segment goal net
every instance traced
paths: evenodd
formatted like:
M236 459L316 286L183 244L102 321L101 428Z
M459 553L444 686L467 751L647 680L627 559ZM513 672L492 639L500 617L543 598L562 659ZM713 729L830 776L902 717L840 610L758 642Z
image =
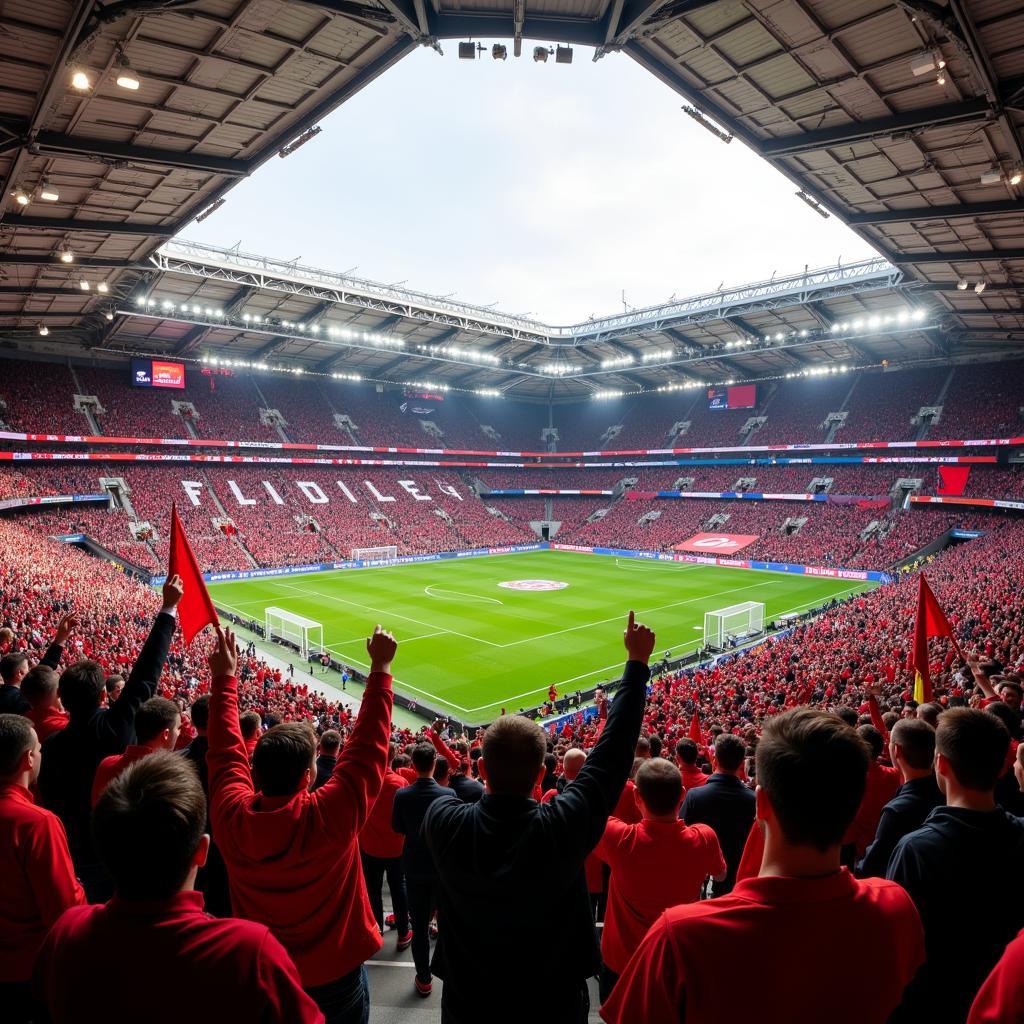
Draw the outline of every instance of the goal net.
M265 608L265 637L268 642L281 641L296 648L303 660L307 660L311 650L318 651L323 650L323 627L320 623L280 608L272 606Z
M398 547L395 545L352 549L351 554L352 560L368 562L394 562L398 556Z
M764 604L756 602L746 602L705 613L704 624L704 641L706 647L716 650L724 650L729 646L731 641L752 637L762 633L764 628Z

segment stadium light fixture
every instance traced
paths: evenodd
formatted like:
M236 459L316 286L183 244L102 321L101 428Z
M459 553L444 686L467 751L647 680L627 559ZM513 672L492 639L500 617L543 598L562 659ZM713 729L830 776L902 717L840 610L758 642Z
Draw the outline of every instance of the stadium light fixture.
M18 205L24 207L29 205L31 201L31 198L28 192L20 186L16 186L12 193L12 195Z
M990 185L998 183L1002 180L1003 175L1001 170L998 166L994 165L982 173L979 180L981 185Z
M217 200L209 206L204 209L195 219L197 224L203 221L226 203L226 199L222 197Z
M969 286L969 282L964 278L960 278L958 281L956 286L958 291L966 291Z
M915 77L919 77L928 73L945 68L947 62L940 55L934 52L927 52L918 56L912 60L910 66L912 73Z
M74 260L74 253L70 248L66 247L61 250L59 255L60 261L66 264L71 264Z
M556 60L556 64L572 64L573 60L573 47L558 45L555 52Z
M476 60L478 53L484 52L485 48L482 44L470 42L460 42L458 45L458 55L460 59Z
M316 125L311 127L302 133L278 151L279 158L284 158L290 155L318 135L322 130L320 126ZM225 201L222 199L204 211L203 217L207 216L220 206Z
M119 56L117 66L117 72L116 83L118 87L131 91L137 91L140 87L140 79L132 68L122 48L118 48Z
M824 219L829 219L831 215L818 201L801 189L794 194L799 198L820 216Z
M76 90L82 92L89 91L92 87L92 83L88 74L82 69L77 69L73 71L71 78L71 86Z
M978 281L974 287L974 291L977 295L981 295L985 291L986 287L986 281Z
M555 53L553 47L537 46L533 50L533 59L535 62L546 63L549 56Z
M502 44L495 43L492 47L491 53L494 60L498 60L505 61L507 58L507 47Z
M1024 165L1018 163L1011 172L1008 179L1010 186L1019 186L1024 178Z
M100 281L97 286L97 291L102 294L107 294L109 291L109 287L106 281Z
M724 131L712 122L698 109L689 105L684 105L680 108L703 127L728 145L733 139L733 135Z
M622 390L612 389L607 389L594 392L592 396L595 399L601 400L606 399L612 399L622 397L624 393Z
M49 202L57 202L60 198L58 190L51 184L47 178L43 178L40 188L39 195L40 199Z
M80 289L87 292L90 290L90 283L85 279L81 279L79 283Z
M44 337L49 335L49 329L44 323L40 322L37 326L37 330L39 335Z
M112 321L114 318L114 314L112 310L107 310L105 314L106 321Z
M911 314L911 318L915 321L920 321L924 319L926 315L925 310L921 309L917 309Z

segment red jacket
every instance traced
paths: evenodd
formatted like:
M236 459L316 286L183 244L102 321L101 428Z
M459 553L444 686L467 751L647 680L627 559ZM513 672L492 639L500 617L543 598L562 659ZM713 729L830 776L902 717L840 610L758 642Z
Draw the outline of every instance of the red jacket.
M49 929L66 909L85 902L85 894L74 873L64 828L57 816L35 803L30 792L20 785L0 785L0 983L29 981L37 952Z
M394 831L391 826L393 806L396 792L407 785L405 778L390 770L385 773L380 792L373 804L366 822L359 836L359 842L362 852L371 857L383 859L391 859L400 857L404 847L404 836Z
M147 756L153 752L149 747L133 744L128 746L122 754L108 756L101 761L96 770L91 793L91 805L94 807L107 785L116 778L131 764Z
M61 917L45 941L33 974L36 996L47 1005L54 1024L98 1020L111 1024L175 1024L185 1018L192 1024L224 1024L227 1020L266 1024L323 1024L324 1016L302 988L298 973L286 952L265 926L232 918L216 919L203 912L202 893L183 890L165 901L137 903L113 899L107 904L73 908ZM186 1007L168 992L169 979L176 991L190 994Z
M23 714L32 724L41 743L54 733L59 731L66 727L69 721L69 714L56 707L46 707L45 708L31 709Z
M896 769L883 766L872 760L868 768L865 791L859 808L844 837L844 844L855 844L858 858L863 857L869 844L874 840L883 808L888 802L894 798L901 784L901 773Z
M265 797L254 788L249 761L239 727L237 682L232 676L214 679L209 709L208 752L211 828L227 866L233 908L239 915L266 924L292 956L305 987L323 985L352 972L381 947L382 941L369 903L359 859L358 837L379 792L387 766L393 697L390 676L378 673L369 675L353 733L344 746L329 780L314 792L304 790L287 797Z
M970 1010L967 1024L1006 1024L1024 1019L1024 930L1007 945L1003 954L980 989Z

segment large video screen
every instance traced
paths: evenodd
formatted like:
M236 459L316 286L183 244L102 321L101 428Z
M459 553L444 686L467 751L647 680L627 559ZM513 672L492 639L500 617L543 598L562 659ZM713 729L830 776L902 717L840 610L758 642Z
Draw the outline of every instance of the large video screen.
M757 401L757 387L755 383L745 385L723 386L709 387L707 393L709 409L715 410L738 409L752 409L756 407Z
M140 387L166 388L181 390L185 388L185 367L183 363L160 360L135 358L131 360L131 382L133 386Z

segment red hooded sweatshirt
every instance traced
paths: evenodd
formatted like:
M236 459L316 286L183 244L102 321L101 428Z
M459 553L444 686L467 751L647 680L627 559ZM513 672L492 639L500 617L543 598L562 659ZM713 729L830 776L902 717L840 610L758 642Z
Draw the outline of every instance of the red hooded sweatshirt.
M345 745L327 782L313 793L306 790L284 797L265 797L254 788L248 757L239 727L237 682L234 677L217 677L213 682L209 709L208 754L212 830L227 866L233 910L240 916L267 925L292 957L305 987L324 985L352 972L383 945L366 893L359 857L358 835L379 792L387 765L393 696L390 675L375 673L369 676L352 736Z

